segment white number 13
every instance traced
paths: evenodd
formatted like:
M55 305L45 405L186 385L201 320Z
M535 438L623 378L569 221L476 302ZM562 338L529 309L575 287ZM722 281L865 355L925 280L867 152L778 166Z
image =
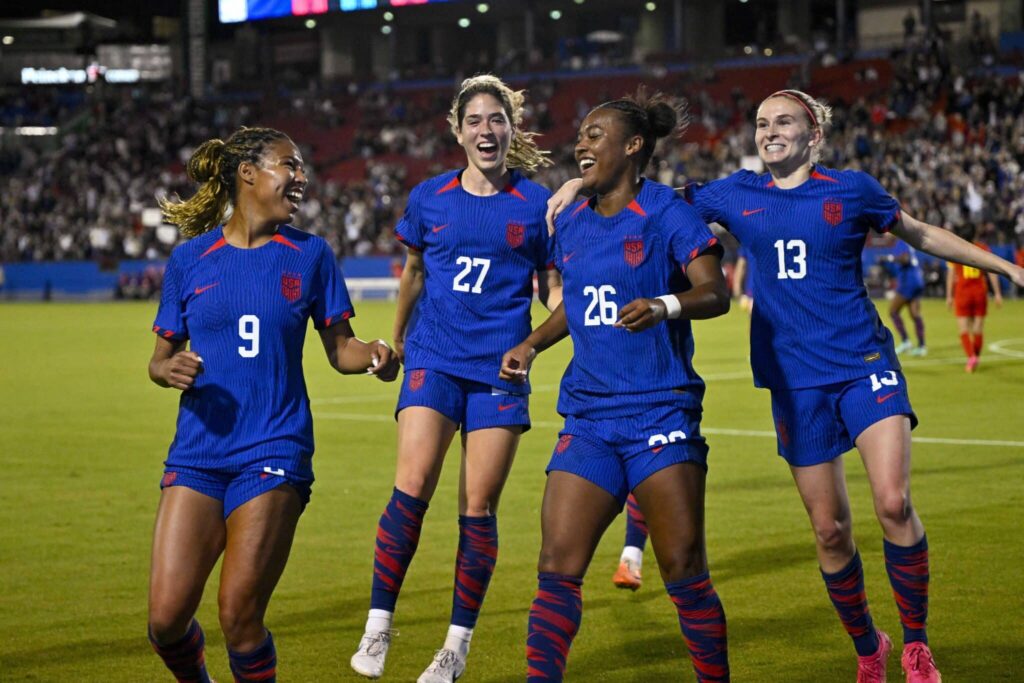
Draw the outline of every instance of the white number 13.
M239 355L245 358L255 358L259 353L259 329L260 323L259 319L256 315L248 314L240 317L238 323L238 333L241 339L249 342L249 346L238 346Z
M774 243L778 256L778 279L803 279L806 274L806 243L801 240L790 240L786 242L780 239ZM794 268L790 268L787 263L787 255L791 259Z

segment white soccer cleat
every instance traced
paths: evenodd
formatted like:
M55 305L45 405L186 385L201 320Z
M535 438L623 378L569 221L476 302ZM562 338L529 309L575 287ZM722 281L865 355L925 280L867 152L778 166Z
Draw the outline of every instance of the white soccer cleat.
M910 350L913 346L911 340L904 340L895 347L896 354L901 354Z
M920 357L927 356L928 350L926 346L919 346L914 348L909 352L911 356Z
M448 649L441 649L436 652L432 662L418 679L416 683L454 683L464 672L466 665L465 659L452 650Z
M397 632L390 630L370 632L364 633L356 653L351 656L350 663L352 669L360 675L373 679L379 678L383 674L385 662L389 646L392 638Z

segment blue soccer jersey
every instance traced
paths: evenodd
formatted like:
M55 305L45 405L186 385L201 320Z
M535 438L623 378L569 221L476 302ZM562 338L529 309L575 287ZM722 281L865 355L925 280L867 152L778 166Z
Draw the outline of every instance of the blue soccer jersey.
M227 244L220 226L175 248L167 265L160 305L153 331L170 340L189 340L190 349L204 360L194 386L181 395L176 435L169 452L168 463L215 469L234 468L246 462L272 456L310 456L314 449L311 414L302 368L302 353L308 319L312 318L317 330L354 315L350 299L332 251L323 239L283 225L269 243L255 249L240 249Z
M425 272L424 287L405 338L405 366L409 369L436 370L454 376L479 382L513 393L529 393L529 386L504 382L498 378L502 355L530 333L534 272L545 270L551 266L551 243L545 223L546 202L551 192L513 170L506 188L493 196L480 197L463 190L460 181L461 171L452 171L420 183L411 192L404 216L396 228L396 236L406 245L422 252Z
M751 272L757 297L751 319L751 361L756 386L791 389L820 386L866 376L880 369L899 370L891 334L882 323L863 283L861 255L868 230L888 231L900 220L900 205L872 177L860 171L842 171L816 167L807 181L798 187L784 190L776 187L770 176L741 171L704 185L689 185L685 195L706 222L717 222L730 231L752 253Z
M688 319L669 320L637 334L613 325L619 317L619 309L639 297L650 298L690 288L683 269L695 258L711 248L719 250L716 238L691 208L670 188L646 179L634 201L611 218L599 215L587 200L559 216L556 234L555 263L563 278L563 302L575 353L562 379L558 408L560 414L598 419L635 414L661 403L674 403L684 408L700 409L705 385L692 366L693 340Z
M902 240L897 240L891 254L898 259L887 264L889 272L897 279L896 288L898 293L908 299L918 298L923 293L924 285L924 274L916 255L916 251L912 247ZM899 259L904 255L908 257L906 263Z

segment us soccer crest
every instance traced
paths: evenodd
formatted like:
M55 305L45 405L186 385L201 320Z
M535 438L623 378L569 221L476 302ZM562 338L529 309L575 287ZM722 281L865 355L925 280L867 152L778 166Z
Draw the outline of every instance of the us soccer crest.
M508 222L506 229L506 239L509 246L514 249L522 245L524 240L525 228L522 223Z
M425 376L425 370L419 369L410 373L409 382L409 389L414 392L419 390L423 384Z
M642 238L626 238L624 244L624 256L625 260L630 266L635 267L642 263L644 256L644 244Z
M823 204L823 217L826 222L833 226L835 226L842 222L843 218L843 204L840 200L830 198L825 200Z
M573 435L567 434L566 435L562 435L559 439L555 449L556 453L560 454L567 450L573 439Z
M283 273L281 279L281 291L283 295L288 302L293 303L301 297L302 282L301 284L301 275L289 273Z

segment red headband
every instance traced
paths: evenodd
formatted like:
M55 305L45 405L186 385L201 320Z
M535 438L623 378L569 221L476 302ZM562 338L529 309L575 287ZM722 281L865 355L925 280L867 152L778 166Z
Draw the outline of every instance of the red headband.
M802 98L787 90L781 90L769 95L768 99L775 97L784 97L792 100L798 103L806 112L813 127L819 127L819 123L815 115L810 107L805 102Z

